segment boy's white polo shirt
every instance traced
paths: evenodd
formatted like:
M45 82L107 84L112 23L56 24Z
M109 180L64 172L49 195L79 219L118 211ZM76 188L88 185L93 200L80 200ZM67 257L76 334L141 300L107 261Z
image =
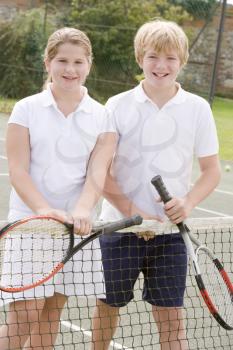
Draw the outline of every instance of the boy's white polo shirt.
M84 87L85 93L83 98L77 109L66 118L58 108L51 91L50 86L46 90L33 96L27 97L16 103L8 123L16 123L29 129L31 152L30 174L39 191L40 191L52 207L67 210L71 209L82 190L85 180L87 167L89 158L99 135L105 132L114 131L110 117L105 107L90 97ZM24 204L14 189L11 194L10 201L9 221L15 220L33 214L31 210Z
M121 189L138 207L149 214L164 216L162 204L156 202L158 195L151 183L151 179L156 175L161 175L168 189L172 196L183 197L189 190L191 179L193 156L202 157L218 154L218 142L215 124L209 104L203 98L185 91L179 86L177 94L160 109L153 103L145 93L141 84L133 89L110 98L107 103L107 107L111 110L116 129L120 137L114 164L114 172ZM101 219L106 220L114 220L122 216L112 205L105 200L102 207Z

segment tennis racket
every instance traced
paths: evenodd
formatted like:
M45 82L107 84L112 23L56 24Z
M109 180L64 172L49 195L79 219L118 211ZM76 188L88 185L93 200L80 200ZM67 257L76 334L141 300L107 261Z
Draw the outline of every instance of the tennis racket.
M56 273L60 271L66 263L75 254L88 244L103 234L108 234L135 225L140 225L143 219L138 215L134 216L106 224L93 229L93 233L86 238L81 238L81 241L74 247L75 239L73 232L73 225L65 224L54 218L43 216L36 216L17 221L6 226L0 230L0 271L1 275L0 290L13 293L25 291L31 289L44 283L53 277Z
M206 305L213 316L222 327L228 330L233 330L233 285L222 264L210 249L194 237L188 228L187 225L182 222L177 225L178 229L184 240L191 262L197 285ZM161 177L162 176L157 175L150 181L155 187L163 202L166 203L172 199L165 186ZM197 248L194 250L193 242Z

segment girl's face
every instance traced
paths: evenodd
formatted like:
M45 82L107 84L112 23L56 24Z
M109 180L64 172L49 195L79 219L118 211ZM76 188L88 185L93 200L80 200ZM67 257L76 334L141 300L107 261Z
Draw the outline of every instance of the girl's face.
M143 70L145 77L145 82L151 86L155 88L169 88L174 86L178 74L179 74L181 67L181 63L177 53L175 50L171 50L168 52L163 52L157 53L152 50L146 51L142 61L141 65L140 65Z
M53 88L57 88L68 91L75 91L80 89L81 85L83 85L90 71L91 65L89 62L84 48L75 44L69 43L65 43L58 46L58 51L55 57L51 60L46 60L45 64L47 72L51 75L53 86Z

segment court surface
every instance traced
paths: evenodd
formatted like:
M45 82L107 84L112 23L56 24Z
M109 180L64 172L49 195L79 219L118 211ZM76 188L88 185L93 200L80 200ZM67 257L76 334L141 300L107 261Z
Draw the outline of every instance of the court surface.
M151 344L157 344L157 336L155 327L153 324L150 306L141 301L141 295L139 286L136 287L137 291L135 297L135 302L129 304L128 308L122 308L121 326L118 331L117 336L117 340L112 348L117 349L158 349ZM67 308L63 311L61 326L61 333L58 338L55 350L87 349L84 343L90 341L90 317L95 300L91 299L70 297ZM216 190L199 206L193 212L192 217L218 217L233 216L233 162L221 161L222 171L222 177L221 182ZM5 135L8 116L0 114L0 210L0 226L2 226L7 217L10 188L7 163L5 148ZM230 335L231 339L230 343L224 344L225 335L225 331L220 331L221 337L221 341L216 340L217 343L212 346L203 344L203 349L230 350L233 345L233 335ZM197 164L194 164L193 180L198 176L198 169ZM231 165L231 171L227 172L224 169L227 164ZM194 340L191 344L191 349L197 349ZM210 340L214 337L214 329L211 329ZM0 312L0 324L5 314ZM143 336L144 342L142 347L141 339ZM121 339L124 340L124 345L121 345ZM130 310L130 321L128 315ZM202 336L200 333L200 342Z

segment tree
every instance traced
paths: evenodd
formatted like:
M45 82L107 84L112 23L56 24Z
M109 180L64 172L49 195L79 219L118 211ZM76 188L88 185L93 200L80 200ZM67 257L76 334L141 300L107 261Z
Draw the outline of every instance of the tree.
M2 96L14 98L21 98L37 92L42 88L43 82L43 52L47 39L47 33L44 32L44 12L43 8L26 11L15 16L15 17L11 22L7 22L1 25L0 30L0 46L1 54L0 73L1 77L0 86L0 93ZM53 26L52 22L48 20L47 30L51 31Z
M202 19L208 19L211 15L213 11L214 8L218 5L218 1L216 0L170 0L170 2L174 5L179 5L181 6L189 13L195 18Z

